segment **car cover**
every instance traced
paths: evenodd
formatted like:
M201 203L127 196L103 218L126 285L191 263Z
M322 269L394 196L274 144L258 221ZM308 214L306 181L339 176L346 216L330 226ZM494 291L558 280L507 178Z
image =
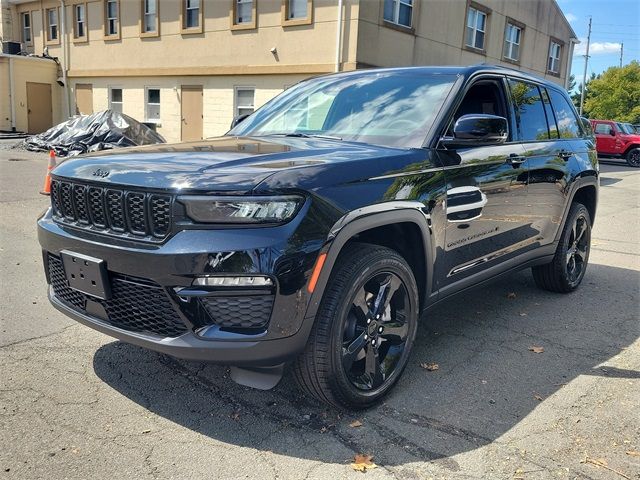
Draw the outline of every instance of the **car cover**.
M106 149L162 143L166 142L162 136L147 126L124 114L110 110L106 110L89 115L78 116L57 125L42 133L27 138L24 142L24 147L31 151L46 151L53 150L57 156L65 157Z

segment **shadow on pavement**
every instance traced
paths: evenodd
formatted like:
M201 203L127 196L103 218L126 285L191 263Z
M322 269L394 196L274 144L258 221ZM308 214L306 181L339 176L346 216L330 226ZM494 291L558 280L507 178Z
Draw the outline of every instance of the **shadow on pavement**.
M342 464L354 451L375 454L376 461L389 466L418 461L432 461L453 472L460 468L451 456L486 445L510 430L541 403L537 397L545 399L582 374L622 378L640 378L640 373L601 365L638 338L638 292L628 286L640 284L640 272L592 263L579 290L569 295L557 295L537 290L528 272L521 272L456 297L428 312L422 323L412 357L402 380L384 403L365 412L344 414L301 397L289 375L273 391L262 392L235 385L228 377L225 367L180 361L119 342L104 345L94 355L94 369L99 378L126 397L170 421L218 441L294 457ZM421 362L437 362L441 368L433 373L419 367ZM348 423L357 418L363 422L362 428L350 428ZM528 350L533 345L544 347L542 355ZM610 292L618 291L616 299Z

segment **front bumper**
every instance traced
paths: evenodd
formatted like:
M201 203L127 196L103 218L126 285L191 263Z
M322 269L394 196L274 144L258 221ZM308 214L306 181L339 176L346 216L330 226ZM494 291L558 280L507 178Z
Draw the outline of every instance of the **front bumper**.
M83 306L49 288L49 298L54 307L79 322L124 341L180 358L238 366L273 366L290 360L304 349L313 319L305 319L308 298L305 287L321 244L310 239L311 244L292 249L289 240L304 221L304 215L285 225L266 229L186 230L179 232L161 245L151 245L110 238L64 226L53 221L49 211L38 222L38 237L43 250L48 281L52 283L49 259L58 257L63 249L105 260L110 281L136 284L151 289L151 299L157 298L164 309L175 309L175 321L183 326L178 332L156 331L147 324L126 321L128 314L134 321L141 311L135 303L137 294L128 292L127 301L114 305L87 297ZM243 295L267 295L272 295L265 328L227 328L211 324L212 315L203 314L202 297L217 298L231 296L243 304ZM275 280L272 292L223 289L196 290L191 287L194 276L205 275L266 275ZM117 308L119 322L114 322L111 309ZM227 318L235 313L227 311Z

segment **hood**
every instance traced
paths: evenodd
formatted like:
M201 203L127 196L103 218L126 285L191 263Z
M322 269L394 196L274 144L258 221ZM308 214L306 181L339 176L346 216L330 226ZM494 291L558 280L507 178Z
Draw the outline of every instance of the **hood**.
M64 161L51 172L56 176L107 184L135 186L156 189L237 192L248 192L264 180L275 173L330 163L377 158L401 154L405 150L342 141L310 138L276 137L221 137L203 141L175 144L163 144L104 151L72 158Z

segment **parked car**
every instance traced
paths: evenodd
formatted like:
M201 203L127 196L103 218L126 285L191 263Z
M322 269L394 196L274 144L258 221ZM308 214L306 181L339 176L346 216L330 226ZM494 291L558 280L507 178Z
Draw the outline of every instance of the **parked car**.
M124 341L181 358L230 365L234 381L262 389L276 386L288 364L303 391L331 405L358 409L373 405L395 385L408 361L422 314L438 302L499 275L530 267L538 287L563 294L579 287L587 267L598 192L598 166L594 143L564 90L553 83L509 69L484 65L472 67L425 67L363 70L308 79L280 94L221 137L192 143L143 147L85 155L64 162L52 172L51 207L37 222L52 305L71 318Z
M635 133L632 125L608 120L591 120L596 139L596 149L600 157L619 158L624 158L629 166L636 167L640 167L640 134Z

